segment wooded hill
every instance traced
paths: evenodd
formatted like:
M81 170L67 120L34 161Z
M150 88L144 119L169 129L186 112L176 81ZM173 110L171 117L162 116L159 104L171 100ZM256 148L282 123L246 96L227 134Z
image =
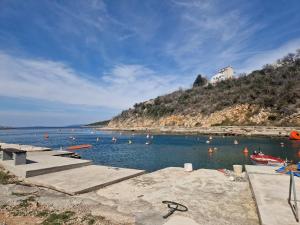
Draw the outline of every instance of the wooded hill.
M202 78L198 76L192 88L185 90L179 90L169 94L144 102L135 104L133 108L124 111L119 115L112 119L108 126L122 126L122 122L129 126L136 126L135 121L144 119L158 121L162 118L167 118L172 115L189 116L201 115L202 118L207 117L216 112L221 112L229 107L241 105L246 105L251 108L248 117L261 113L261 111L268 112L267 118L260 122L254 122L243 120L242 125L264 124L281 125L296 125L293 116L298 116L300 112L300 50L297 50L296 54L289 54L281 59L277 60L277 63L272 65L266 65L260 70L254 71L247 75L242 74L233 79L222 81L214 85L208 84ZM228 125L235 124L234 121L225 120L218 125Z

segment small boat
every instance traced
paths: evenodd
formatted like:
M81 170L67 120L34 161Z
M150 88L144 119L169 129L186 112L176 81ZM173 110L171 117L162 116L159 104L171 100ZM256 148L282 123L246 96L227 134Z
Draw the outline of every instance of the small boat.
M45 139L48 139L49 137L48 133L45 133L44 136Z
M68 147L67 150L77 150L86 148L90 148L93 146L89 144L83 144L81 145L77 145Z
M258 154L254 154L250 155L250 158L254 164L266 165L275 166L283 166L285 163L285 161L279 158L268 155L266 155L262 153L256 153Z
M289 138L291 140L300 140L300 133L294 130L294 131L291 132Z

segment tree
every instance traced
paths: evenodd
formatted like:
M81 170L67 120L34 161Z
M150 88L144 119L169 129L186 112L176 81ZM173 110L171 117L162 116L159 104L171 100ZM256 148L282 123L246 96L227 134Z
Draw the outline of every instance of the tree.
M193 87L197 87L206 85L208 82L206 78L200 74L199 74L193 84Z

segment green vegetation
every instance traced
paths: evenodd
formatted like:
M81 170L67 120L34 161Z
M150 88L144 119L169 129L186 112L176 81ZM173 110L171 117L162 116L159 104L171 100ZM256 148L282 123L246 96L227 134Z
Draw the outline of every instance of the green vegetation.
M44 220L42 224L45 225L60 225L64 224L72 219L73 216L74 218L75 213L71 211L64 211L66 212L58 213L53 213L49 214L47 218Z
M104 126L109 125L107 124L111 121L109 120L104 120L106 121L101 121L89 124L86 126Z
M29 206L30 206L31 202L35 202L35 197L33 196L31 196L23 200L20 201L22 202L18 205L21 207L26 208Z
M156 119L163 116L180 114L183 115L193 115L200 113L207 115L233 105L244 104L256 105L260 107L269 108L274 116L268 119L271 121L277 121L299 111L300 107L300 48L296 54L289 54L285 57L277 61L277 65L266 65L260 70L254 71L247 75L241 74L233 79L222 81L214 85L206 84L205 79L199 74L194 83L193 88L185 90L179 90L167 95L161 96L149 101L135 104L133 109L126 110L112 120L122 121L127 118L144 117Z
M200 74L196 77L196 79L193 84L193 87L198 87L205 86L208 82L208 80Z
M4 171L0 169L0 184L6 184L10 183L10 180L12 176L10 175L9 174L9 173Z

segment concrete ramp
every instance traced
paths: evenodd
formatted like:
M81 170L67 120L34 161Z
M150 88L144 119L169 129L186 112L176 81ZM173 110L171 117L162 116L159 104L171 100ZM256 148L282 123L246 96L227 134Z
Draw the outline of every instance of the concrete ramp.
M246 169L252 189L256 202L260 219L262 225L280 225L285 224L294 225L299 225L300 223L297 222L293 213L291 207L288 203L289 187L290 178L289 175L277 173L275 171L278 167L259 166L247 165ZM299 200L300 194L300 178L295 177L295 181L297 192L297 196Z
M52 156L41 154L35 154L29 154L27 158L28 163L23 165L19 165L15 166L12 160L0 161L0 165L1 164L9 171L17 176L24 178L42 175L42 174L46 174L55 172L62 171L75 168L87 166L92 164L91 160L86 160L70 158L58 156Z
M79 194L91 191L122 181L145 173L145 171L141 170L122 168L95 165L91 165L73 169L67 170L28 178L25 180L31 183L56 190L72 195Z

